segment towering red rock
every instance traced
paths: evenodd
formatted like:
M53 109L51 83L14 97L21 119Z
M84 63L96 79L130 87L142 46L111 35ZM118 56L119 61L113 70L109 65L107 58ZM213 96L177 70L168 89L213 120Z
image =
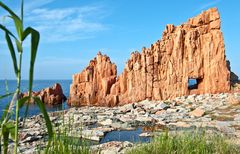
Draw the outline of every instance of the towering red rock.
M112 85L116 82L117 72L116 65L111 63L109 56L103 55L99 52L94 60L91 60L87 68L86 68L79 74L77 74L73 75L73 82L70 88L70 97L67 104L79 106L80 105L86 106L87 105L99 105L103 106L108 105L106 106L112 105L108 103L110 102L106 102L106 96L110 94L110 92Z
M220 18L217 8L212 8L189 20L185 23L179 26L167 25L163 33L162 38L148 48L143 48L141 53L137 52L132 53L126 65L122 74L116 79L116 66L110 62L109 58L100 54L94 60L90 62L89 66L81 73L73 76L73 83L71 86L69 104L74 105L90 105L111 106L120 105L133 102L137 102L145 99L154 100L163 100L185 95L193 94L214 93L228 92L230 89L230 73L227 67L223 37L220 27ZM191 88L188 84L189 79L195 79L197 84Z

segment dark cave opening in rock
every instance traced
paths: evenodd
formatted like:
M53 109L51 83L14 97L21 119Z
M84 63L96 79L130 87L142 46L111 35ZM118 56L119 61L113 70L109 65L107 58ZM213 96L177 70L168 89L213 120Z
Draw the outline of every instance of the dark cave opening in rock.
M198 89L199 80L194 78L189 78L188 81L188 88L189 90Z

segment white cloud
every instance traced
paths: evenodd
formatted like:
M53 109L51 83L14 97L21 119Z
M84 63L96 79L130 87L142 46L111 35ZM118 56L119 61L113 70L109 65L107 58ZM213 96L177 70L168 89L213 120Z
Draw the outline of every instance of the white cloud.
M84 39L90 39L95 37L96 33L107 29L106 25L102 23L102 19L104 18L107 13L104 10L103 6L98 3L100 5L90 5L78 7L56 8L50 8L45 5L53 2L56 3L59 1L53 0L26 0L25 7L24 5L25 14L24 18L25 22L25 26L29 25L40 31L41 35L41 42L44 43L60 42L67 41L72 41ZM10 23L8 19L5 23L8 27L11 26L10 30L15 30ZM16 11L20 13L20 10Z
M26 15L25 20L26 22L31 24L34 27L41 32L42 42L51 42L72 41L82 39L87 39L95 37L95 33L101 31L106 30L106 25L102 24L99 20L104 14L103 8L100 6L82 6L84 7L62 8L57 8L53 9L45 8L38 8L33 10Z
M57 1L55 0L29 0L25 1L24 9L26 13L27 12L33 9L41 7L45 5L54 2L52 1Z
M28 12L32 10L46 5L47 4L51 3L57 0L25 0L24 7L24 13ZM20 14L20 10L21 12L20 7L21 1L17 0L13 0L13 3L16 5L12 6L9 6L8 0L4 0L3 2L7 5L15 12L18 14ZM1 16L7 15L7 13L5 10L4 13L0 15Z
M204 10L217 4L222 0L214 0L210 2L209 2L205 4L204 4L195 10L195 12L198 12Z

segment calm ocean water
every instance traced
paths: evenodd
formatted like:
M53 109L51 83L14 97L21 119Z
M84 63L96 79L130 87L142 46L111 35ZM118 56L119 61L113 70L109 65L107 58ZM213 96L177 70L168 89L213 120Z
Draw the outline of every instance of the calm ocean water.
M62 87L64 93L67 98L69 95L71 80L35 80L33 84L33 91L38 91L47 87L53 86L56 83L60 83ZM58 105L52 106L46 105L47 112L48 111L58 111L63 110L69 108L65 101L62 105ZM7 98L0 100L0 117L1 117L6 106L11 99L11 97ZM29 107L29 110L28 115L30 116L39 114L40 112L38 108L35 104L31 104ZM16 88L16 81L12 80L8 80L8 86L9 92L14 92ZM2 95L6 94L6 87L5 80L0 80L0 95ZM27 80L23 80L21 84L22 88L21 90L24 92L28 91L28 82ZM189 84L190 86L196 84L196 81L192 80L189 80ZM23 116L24 112L24 108L23 107L20 111L20 116Z
M60 83L62 87L63 91L63 92L67 98L69 95L69 93L70 85L72 81L70 80L35 80L33 84L33 91L38 91L44 88L52 86L56 83ZM47 105L46 106L47 111L58 111L69 108L66 103L65 101L64 104L60 105L51 106ZM10 97L8 98L7 98L0 100L0 117L1 117L6 106L11 99ZM37 106L33 104L32 103L29 107L29 110L28 115L30 116L35 115L40 113L40 112ZM14 92L16 88L16 81L12 80L8 80L8 86L9 92ZM2 95L6 94L6 87L5 80L0 80L0 95ZM28 82L27 80L23 80L21 83L22 89L20 90L24 92L27 91L28 91ZM23 116L24 112L24 108L23 107L20 111L20 116Z
M148 142L152 139L148 137L139 137L139 134L143 133L142 128L137 128L136 130L130 131L113 131L106 134L104 138L101 139L100 143L103 143L111 141L120 141L141 142ZM52 86L56 83L60 83L62 87L64 94L65 94L67 98L69 95L71 80L35 80L33 86L33 91L38 91L44 88ZM69 105L68 107L65 101L62 105L58 105L52 106L45 105L48 112L49 111L58 111L69 108ZM39 114L40 112L37 106L33 104L29 105L29 110L28 115L31 116ZM12 98L5 98L7 99L0 100L0 117L2 116L3 112L7 104L11 99ZM9 92L14 92L16 87L16 81L10 80L9 79L8 84ZM6 92L6 87L5 82L4 80L0 80L0 95L4 95ZM22 91L24 92L28 90L28 81L24 80L26 81L22 81ZM189 86L195 85L197 81L193 80L189 80ZM25 108L20 109L20 116L24 115Z

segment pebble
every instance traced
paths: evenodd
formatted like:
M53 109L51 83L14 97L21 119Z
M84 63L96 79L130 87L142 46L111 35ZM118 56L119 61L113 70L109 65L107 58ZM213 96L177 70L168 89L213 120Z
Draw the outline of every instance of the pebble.
M240 127L240 110L237 103L227 103L231 100L239 100L240 94L229 94L225 93L223 94L208 94L184 96L176 98L172 100L164 101L153 101L145 100L138 103L128 104L123 106L111 108L103 107L91 107L71 108L62 112L50 113L50 119L56 128L64 128L70 123L73 130L72 135L75 133L84 138L96 141L100 141L106 133L116 130L132 130L140 126L149 126L160 125L171 129L172 127L176 128L191 129L196 127L205 129L210 128L214 128L222 133L240 136L240 132L236 129ZM20 149L25 150L26 153L34 151L34 145L43 144L44 138L47 132L43 118L44 117L39 115L26 119L26 123L24 128L20 127L21 136L20 134ZM113 141L95 146L103 149L100 153L123 153L125 149L133 146L134 143ZM145 137L149 137L154 134L151 132L143 132L138 136ZM226 120L218 121L219 117L223 116L224 116L233 117ZM91 149L94 150L94 146Z

